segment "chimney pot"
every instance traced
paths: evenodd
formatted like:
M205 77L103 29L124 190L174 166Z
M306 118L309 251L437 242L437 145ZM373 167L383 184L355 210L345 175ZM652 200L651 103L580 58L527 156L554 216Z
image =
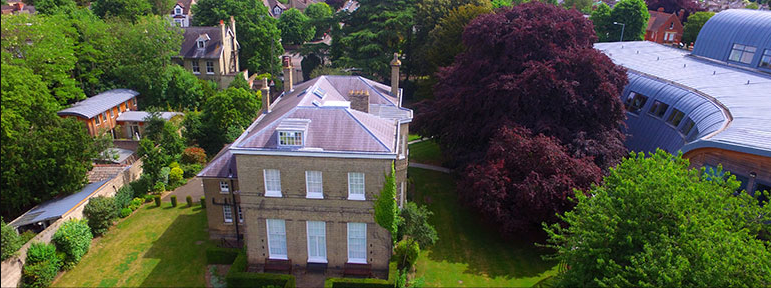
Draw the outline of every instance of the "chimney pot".
M401 64L400 60L398 58L398 54L394 53L393 59L390 63L391 69L391 95L400 98L399 91L399 79L400 75L399 71ZM401 104L401 99L398 100L397 106Z
M659 12L664 12L664 7L660 7L656 10Z
M291 57L289 56L282 56L282 62L284 77L284 91L288 93L289 92L293 90L293 85L292 64Z
M349 93L350 108L354 110L363 111L361 112L369 113L369 94L367 90L351 90Z
M262 96L262 100L263 110L265 114L269 113L271 112L270 105L271 101L270 96L270 86L269 88L267 77L266 77L262 79L262 85L260 89Z

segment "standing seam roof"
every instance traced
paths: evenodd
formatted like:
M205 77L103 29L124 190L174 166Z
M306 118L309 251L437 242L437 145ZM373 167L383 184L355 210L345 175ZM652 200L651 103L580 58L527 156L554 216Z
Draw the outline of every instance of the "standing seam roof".
M730 62L733 64L753 67L757 68L764 49L771 49L771 12L745 9L729 9L716 14L707 21L701 30L694 45L693 55L705 57L720 61L727 61L732 49L733 44L749 45L757 48L753 59L751 63L747 64L736 62Z

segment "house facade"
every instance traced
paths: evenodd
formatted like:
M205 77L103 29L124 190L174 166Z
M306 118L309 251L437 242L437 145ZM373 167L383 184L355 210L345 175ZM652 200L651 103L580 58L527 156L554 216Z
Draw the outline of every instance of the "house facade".
M137 99L139 93L133 90L125 89L115 89L103 92L79 102L75 103L68 108L58 111L57 114L62 117L73 117L85 123L89 133L92 136L102 135L100 133L110 133L114 139L120 138L122 131L116 128L119 124L117 119L125 112L138 110Z
M390 232L375 223L373 202L383 187L386 175L394 168L397 187L397 203L402 206L405 200L408 150L406 145L412 114L411 110L401 107L401 91L397 85L390 87L358 76L322 76L293 86L288 80L284 92L274 101L267 100L262 114L234 143L225 148L199 173L206 198L210 237L214 239L243 237L250 265L264 268L267 262L286 261L301 269L317 268L332 273L344 273L352 265L369 269L375 277L387 277L392 245ZM285 59L284 70L292 69L291 62ZM398 59L394 71L398 75Z
M174 6L171 11L170 15L169 15L174 24L180 27L187 27L191 26L192 20L192 5L196 5L196 0L179 0Z
M218 27L184 27L184 38L179 56L173 58L175 62L189 70L199 78L216 82L222 89L226 88L232 82L239 70L239 61L238 57L239 53L240 45L237 41L235 19L231 16L228 26L221 20Z
M286 4L280 2L276 0L262 0L264 6L268 8L269 12L269 15L275 18L279 18L282 13L289 9L294 8L299 10L302 12L310 5L322 1L308 0L290 0L286 1Z
M658 11L649 11L650 17L648 21L648 25L646 29L645 40L662 44L675 44L680 43L683 33L683 26L678 16L674 13L671 14L664 12L664 8L659 8Z

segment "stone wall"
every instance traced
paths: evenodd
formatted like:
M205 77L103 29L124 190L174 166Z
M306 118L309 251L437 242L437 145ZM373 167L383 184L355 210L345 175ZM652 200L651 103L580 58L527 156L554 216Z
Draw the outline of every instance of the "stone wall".
M0 285L3 287L18 287L21 279L21 273L26 257L26 252L32 242L39 242L50 243L51 239L60 226L66 221L70 219L83 217L83 210L89 199L93 197L102 196L111 197L124 185L134 180L138 179L142 171L142 160L137 160L133 165L129 166L123 171L107 182L98 189L88 198L77 205L63 215L61 219L57 220L44 230L39 233L27 243L20 248L17 256L9 258L0 265L1 275L1 279Z

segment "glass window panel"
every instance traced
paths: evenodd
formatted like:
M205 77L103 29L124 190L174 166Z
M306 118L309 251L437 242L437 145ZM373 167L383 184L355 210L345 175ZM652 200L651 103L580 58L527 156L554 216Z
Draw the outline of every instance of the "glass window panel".
M695 124L689 116L686 120L685 124L681 127L680 131L683 135L687 136L694 126Z
M669 106L668 104L658 101L654 101L648 113L656 117L661 118L663 117Z
M307 198L323 198L323 190L322 171L306 171L306 180Z
M326 251L325 222L317 221L307 221L308 237L309 260L313 261L326 262Z
M365 178L364 173L353 172L348 173L349 189L349 200L365 200Z
M354 263L366 263L366 223L348 223L348 261Z
M286 240L285 221L281 219L267 219L267 225L269 253L269 258L275 258L286 259L287 255Z
M275 169L265 169L264 172L265 188L266 192L266 196L281 196L281 190L280 171Z
M228 223L232 223L233 220L232 215L232 211L230 206L228 205L223 205L223 210L224 222Z

